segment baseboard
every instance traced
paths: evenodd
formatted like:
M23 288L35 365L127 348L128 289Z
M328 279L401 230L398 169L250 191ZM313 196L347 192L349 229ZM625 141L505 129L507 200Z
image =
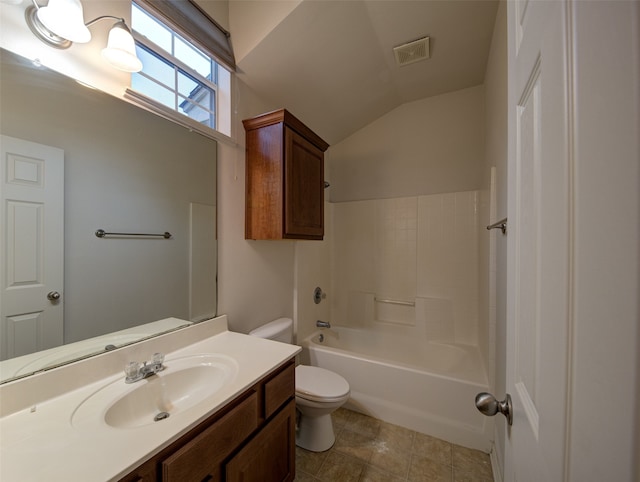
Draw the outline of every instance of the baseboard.
M498 438L497 430L498 424L494 424L494 435L492 444L492 448L490 454L490 459L491 463L494 482L503 482L504 478L503 467L503 463L504 459L503 454L499 452L499 447L495 442Z

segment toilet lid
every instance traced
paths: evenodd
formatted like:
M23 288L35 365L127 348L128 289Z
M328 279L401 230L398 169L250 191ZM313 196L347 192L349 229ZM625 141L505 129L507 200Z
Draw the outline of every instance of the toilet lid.
M348 395L350 390L348 382L341 376L331 371L319 367L300 365L295 368L296 386L296 395L309 400L332 400L342 398Z

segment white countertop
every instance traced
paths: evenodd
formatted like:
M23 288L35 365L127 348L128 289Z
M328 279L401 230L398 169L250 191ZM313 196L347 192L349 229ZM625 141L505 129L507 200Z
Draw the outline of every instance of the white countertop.
M236 376L210 398L189 409L156 423L132 429L114 428L105 424L96 429L76 428L71 422L73 412L84 400L106 384L125 377L122 372L108 376L23 408L0 418L0 481L5 482L47 481L52 482L117 480L178 438L254 384L258 380L274 370L300 351L299 347L227 331L225 322L217 322L217 334L170 352L164 352L167 361L180 356L211 353L229 356L236 360L239 368ZM58 368L57 378L65 375L61 370L67 369L69 377L80 370L92 368L90 362L83 368L84 360L66 367ZM20 387L13 387L13 391L0 392L3 398L15 392ZM154 340L145 341L148 350L154 348ZM165 338L160 345L171 343L171 338ZM96 418L102 417L102 413L95 413ZM118 362L124 356L120 353Z

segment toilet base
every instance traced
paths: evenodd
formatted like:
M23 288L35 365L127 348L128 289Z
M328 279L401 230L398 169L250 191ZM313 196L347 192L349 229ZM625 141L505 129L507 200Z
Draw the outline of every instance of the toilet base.
M296 445L304 449L314 452L322 452L331 448L335 442L335 435L331 418L331 414L326 414L318 416L310 416L299 412L299 417L298 426L296 432Z

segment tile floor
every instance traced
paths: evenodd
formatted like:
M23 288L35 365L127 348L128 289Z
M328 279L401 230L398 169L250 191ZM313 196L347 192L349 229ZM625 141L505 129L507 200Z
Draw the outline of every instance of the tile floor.
M332 414L337 441L332 448L322 453L315 453L296 447L296 482L474 482L493 482L492 472L489 455L479 451L462 447L352 411L341 408Z

